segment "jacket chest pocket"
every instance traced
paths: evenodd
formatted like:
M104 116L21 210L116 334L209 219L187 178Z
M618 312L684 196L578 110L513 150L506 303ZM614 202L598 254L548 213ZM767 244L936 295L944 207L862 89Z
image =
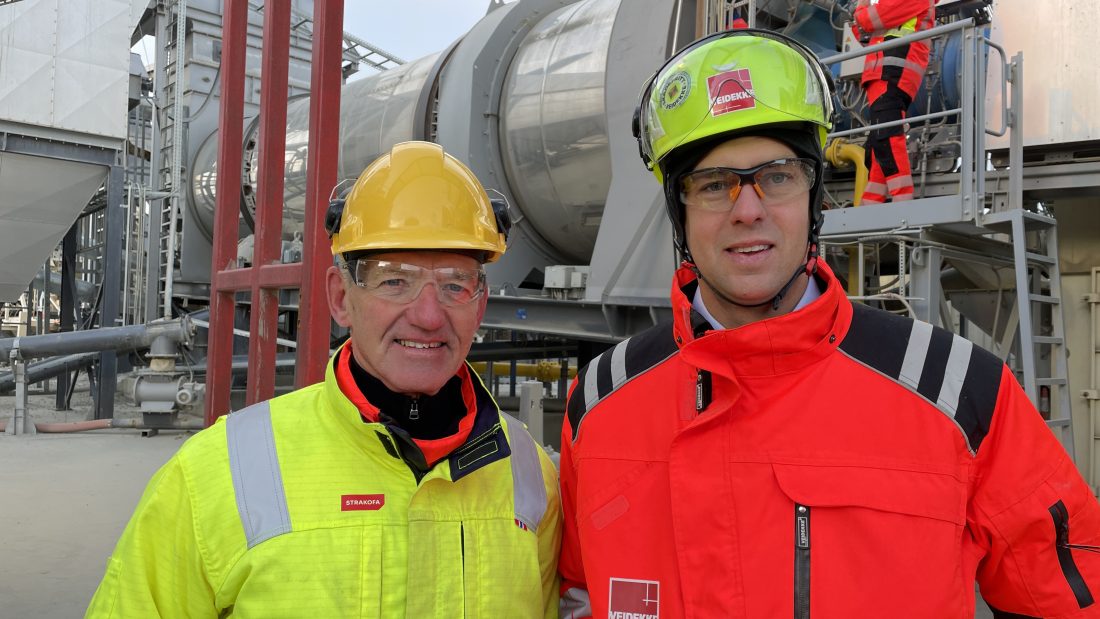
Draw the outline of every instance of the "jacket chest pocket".
M966 501L965 485L952 475L915 471L873 468L776 464L772 467L781 492L791 501L790 542L793 551L792 580L795 591L795 619L814 617L869 616L889 608L891 617L931 617L964 616L967 599L961 567Z

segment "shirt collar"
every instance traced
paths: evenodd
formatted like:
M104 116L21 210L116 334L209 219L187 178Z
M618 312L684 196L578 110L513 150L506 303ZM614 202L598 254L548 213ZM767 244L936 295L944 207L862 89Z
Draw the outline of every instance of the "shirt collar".
M726 329L709 311L706 307L701 294L701 286L697 286L695 292L692 303L692 308L698 313L716 330ZM792 311L796 311L808 305L821 296L821 291L815 277L809 277L805 291L796 306Z

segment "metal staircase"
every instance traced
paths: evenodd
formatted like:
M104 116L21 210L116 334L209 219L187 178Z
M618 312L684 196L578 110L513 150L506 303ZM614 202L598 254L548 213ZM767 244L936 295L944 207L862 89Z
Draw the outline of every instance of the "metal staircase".
M1023 116L1022 55L1008 59L1003 49L983 36L973 18L946 23L905 38L943 36L960 29L963 49L960 108L909 118L910 126L935 117L956 116L959 128L957 186L947 180L928 197L895 204L828 210L821 241L846 246L849 277L857 282L850 294L884 303L924 320L952 330L956 311L968 320L959 324L959 335L967 336L968 325L978 326L990 339L985 346L998 353L1014 371L1025 392L1072 457L1074 449L1056 222L1040 204L1025 202L1023 191ZM987 125L984 80L972 77L987 74L986 67L993 55L996 51L1004 63L999 72L1005 79L1004 91L1012 96L992 117L1000 127ZM1009 132L1008 165L998 170L989 169L985 135L1002 136ZM864 266L867 246L873 247L878 276L897 274L896 281L864 295ZM898 40L825 58L826 64L835 64L899 42ZM969 281L965 298L957 287L945 292L942 277L951 266L955 283ZM833 137L861 134L875 127L866 126L832 133ZM881 262L890 245L898 245L897 262Z

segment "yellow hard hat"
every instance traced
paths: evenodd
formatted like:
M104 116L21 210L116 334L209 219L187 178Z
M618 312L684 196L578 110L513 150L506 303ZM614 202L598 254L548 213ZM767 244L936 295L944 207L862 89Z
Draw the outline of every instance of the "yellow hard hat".
M412 141L395 144L390 152L378 158L363 171L343 203L330 206L328 225L331 235L333 255L363 251L412 250L457 250L483 253L485 263L497 260L505 252L507 225L499 220L505 213L497 214L485 190L471 171L456 158L446 153L440 145L427 142Z

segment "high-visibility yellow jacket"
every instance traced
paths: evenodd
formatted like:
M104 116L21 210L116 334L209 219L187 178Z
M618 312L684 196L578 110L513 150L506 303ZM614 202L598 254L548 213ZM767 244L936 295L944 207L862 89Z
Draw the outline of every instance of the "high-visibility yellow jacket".
M88 610L86 617L263 617L371 617L446 618L557 617L558 602L556 566L560 542L560 505L555 467L518 421L499 412L490 395L475 377L478 408L473 429L463 445L435 465L418 481L399 453L393 434L382 423L367 423L337 385L331 360L324 382L236 412L190 439L151 481L120 540Z

